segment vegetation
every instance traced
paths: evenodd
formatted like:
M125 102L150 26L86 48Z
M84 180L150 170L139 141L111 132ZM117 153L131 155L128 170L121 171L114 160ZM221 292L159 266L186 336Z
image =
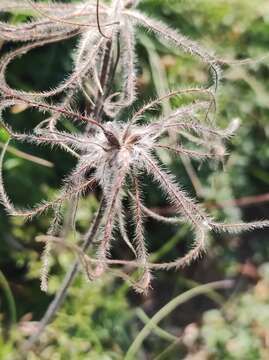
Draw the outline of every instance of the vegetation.
M1 187L2 199L10 213L17 215L13 202L20 208L37 203L46 198L51 203L64 178L75 168L62 193L65 200L71 198L71 205L64 208L64 220L59 239L50 212L26 222L19 217L10 217L1 209L2 242L0 256L1 327L0 342L0 359L133 359L268 359L268 335L269 291L267 230L257 230L241 234L215 233L207 230L228 228L223 222L237 223L248 222L251 228L257 226L254 220L268 218L268 131L267 127L268 105L268 60L265 56L268 51L268 30L269 8L266 0L255 2L248 0L223 1L197 0L191 3L183 0L142 0L138 6L141 11L168 24L199 43L201 47L193 49L194 44L183 38L190 46L183 55L175 46L167 47L153 35L140 29L136 34L137 70L133 75L129 59L132 53L121 53L116 75L115 92L124 81L124 98L107 97L103 105L106 116L116 116L120 107L127 106L121 117L130 120L136 108L145 110L145 99L160 98L175 89L194 89L191 95L174 96L161 102L164 116L171 126L175 125L171 112L187 111L204 119L205 111L210 106L206 116L206 129L215 135L211 137L194 122L185 122L180 131L197 146L197 134L207 152L197 153L197 147L186 147L186 140L177 149L181 156L173 156L162 149L158 155L164 166L172 172L190 195L204 204L205 212L175 187L174 180L167 176L155 161L147 158L155 146L168 147L163 143L155 143L151 138L156 135L156 124L161 124L161 108L148 112L141 123L135 123L126 141L132 143L135 136L144 158L136 159L138 165L127 166L113 178L110 167L104 178L97 177L99 187L86 192L80 186L90 174L84 168L86 152L91 159L97 156L100 166L111 161L109 152L102 158L97 150L119 141L110 134L120 134L126 124L106 126L89 139L98 147L85 146L83 134L68 138L63 135L75 134L75 124L64 119L60 129L53 128L54 134L37 125L45 118L40 109L48 111L59 119L62 115L82 121L91 118L91 101L100 98L100 83L96 98L87 84L81 84L85 94L76 96L77 109L63 106L61 111L43 100L41 93L27 98L25 91L46 91L60 83L79 85L75 73L66 80L66 75L72 71L79 71L87 59L76 37L40 48L34 46L30 52L10 63L7 73L7 83L1 85L2 102L6 102L3 116L8 124L0 129L1 146L7 151L3 165L4 183L12 201L6 201L5 193ZM25 339L37 331L41 318L77 256L84 265L85 274L78 274L56 318L41 335L38 345L25 352L16 350L25 346ZM101 188L109 200L110 210L105 210L105 223L100 244L94 243L95 253L82 254L78 237L87 231L101 201ZM15 25L27 22L38 9L13 1L1 1L2 21ZM117 198L117 207L113 207L117 192L124 186L126 195L131 191L133 225L126 233L135 232L136 246L131 245L120 224L125 221L121 210L127 201ZM112 259L125 259L121 271L111 268L108 252L115 220L119 221L119 231L113 236L126 241L113 241ZM175 194L188 205L189 210L183 214L177 206L173 208L146 173L154 175L173 203L177 205ZM40 265L44 240L49 258L50 274L47 288L47 256L44 261L42 287L47 293L41 292L39 286ZM0 33L3 57L15 47L7 38L10 33L1 26ZM104 52L109 25L93 31L96 36L95 43L104 41L98 51ZM196 260L180 271L157 272L151 275L151 269L170 268L170 263L177 266ZM156 215L145 221L142 216L141 198ZM237 133L227 141L229 156L224 152L223 140L235 129ZM34 144L51 143L56 139L61 148L38 147ZM196 247L189 249L193 241L188 222L198 235ZM11 32L14 42L27 35L27 31ZM184 221L172 218L168 225L163 217L178 214L184 216ZM56 25L49 31L61 32L60 37L67 31L67 25L59 29ZM105 265L105 269L93 266L94 256ZM216 87L218 109L216 114L212 105ZM82 153L78 167L71 151ZM220 64L223 68L222 81L218 84L217 72ZM49 94L58 103L64 100L54 91ZM133 102L135 77L137 98L134 107L127 107ZM143 191L136 181L142 165L146 171L139 178ZM94 69L96 63L85 74L95 80ZM59 16L65 7L59 5L58 13L51 13L50 17ZM259 60L232 63L231 59L249 59ZM201 162L203 157L213 157L219 161ZM204 52L202 48L215 49L215 55ZM8 97L9 88L21 90ZM8 14L2 9L13 6L15 10ZM206 247L201 238L201 233L207 234ZM43 30L30 36L47 36ZM170 147L178 145L170 132L168 138L175 142ZM197 86L210 87L210 90L197 90ZM137 257L136 262L130 260L133 252ZM10 135L14 140L4 147ZM43 209L33 208L38 213L46 209L46 202ZM52 229L48 237L44 236L48 228ZM29 133L34 128L39 129L29 137ZM213 117L217 119L217 126L211 122ZM173 263L179 253L182 259ZM78 207L74 205L82 193ZM205 246L207 252L198 257ZM214 69L208 77L207 68ZM96 16L88 19L95 23ZM61 210L54 206L56 214Z

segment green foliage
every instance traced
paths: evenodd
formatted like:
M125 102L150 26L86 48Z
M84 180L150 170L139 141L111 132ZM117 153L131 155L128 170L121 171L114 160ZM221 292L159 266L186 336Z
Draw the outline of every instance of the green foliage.
M243 359L249 360L258 359L265 359L269 357L268 344L269 300L269 279L268 274L269 264L265 263L260 269L261 280L256 284L254 288L241 294L238 294L225 304L223 308L219 310L210 310L203 315L203 320L201 328L201 338L204 345L203 350L214 359L232 360Z
M122 359L124 353L131 339L133 324L132 326L133 313L129 309L127 301L125 288L119 287L118 290L110 280L105 278L100 282L89 284L81 275L76 281L65 304L61 310L56 320L48 329L46 333L41 340L41 350L36 356L33 351L27 355L27 360L48 359L56 359L77 360L87 358L95 360L104 359ZM35 329L36 324L28 320L22 320L18 325L13 327L9 336L9 342L0 337L1 344L0 349L0 359L20 359L16 349L30 331ZM51 281L56 289L60 284L60 279L56 277Z
M157 274L154 284L155 290L149 294L147 299L128 293L127 286L114 280L112 275L94 284L87 282L82 275L76 281L59 315L41 340L40 353L29 353L27 360L47 359L60 360L113 360L123 359L126 351L142 327L136 315L136 307L143 307L150 317L174 296L187 288L183 278L191 278L201 283L234 275L246 283L246 278L240 270L247 260L255 268L268 260L269 253L268 236L265 232L256 232L247 235L218 237L210 239L208 255L180 274ZM214 215L231 220L268 218L268 204L253 204L248 207L240 207L235 204L220 210L213 206L228 199L261 194L268 192L269 174L268 120L269 60L259 62L225 69L218 112L220 123L224 126L234 118L240 118L242 125L230 145L231 154L223 169L221 164L217 167L193 165L199 176L202 188L201 196ZM254 276L255 283L244 287L229 298L221 309L206 310L215 307L209 300L193 302L170 316L162 323L163 329L178 334L186 334L188 324L193 322L198 329L197 342L179 342L163 359L192 359L257 360L269 358L268 349L269 298L268 263L259 268L260 279ZM34 328L36 320L40 318L57 289L74 255L56 249L49 295L40 294L39 279L41 245L35 242L35 236L44 233L50 220L46 216L25 224L16 219L8 219L1 208L1 223L0 266L15 299L19 322L10 329L11 312L2 287L0 293L1 330L0 335L0 359L7 360L21 359L17 349L25 337L28 329ZM162 19L187 35L200 41L226 59L257 58L268 53L269 7L267 0L193 0L142 0L140 7L148 13ZM5 163L5 170L10 169L6 178L12 198L18 204L33 204L43 198L51 198L63 177L72 168L73 160L66 154L13 143L16 148L54 163L54 167L50 168L35 164L10 152ZM206 83L203 68L187 56L170 53L148 34L142 34L138 51L143 63L139 85L144 95L140 100L160 91L160 80L163 89L191 83L195 84ZM9 81L14 87L28 89L47 89L62 80L71 67L71 43L67 42L60 46L50 46L20 59L12 64ZM153 256L163 260L174 257L171 251L175 246L177 253L183 252L187 245L186 231L147 222L147 233ZM154 334L146 340L140 355L155 359L170 343ZM93 196L82 202L78 225L81 230L86 229L98 202ZM167 157L165 162L174 169L186 187L196 193L183 165L177 160ZM30 128L35 122L36 112L26 110L15 115L14 124L20 129ZM152 206L165 207L167 202L151 187L150 182L145 196ZM13 17L14 23L25 20L24 15L18 14ZM1 129L0 142L6 142L7 134ZM23 318L29 312L32 317ZM160 247L158 254L153 252ZM202 317L201 324L197 321Z

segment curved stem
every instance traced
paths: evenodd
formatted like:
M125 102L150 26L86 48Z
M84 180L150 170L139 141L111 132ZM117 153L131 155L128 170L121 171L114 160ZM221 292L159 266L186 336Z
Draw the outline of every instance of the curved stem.
M49 306L39 324L38 331L33 334L26 342L23 346L23 351L29 351L37 342L49 323L53 320L58 310L61 306L66 297L67 292L73 281L78 272L80 262L78 258L73 265L67 273L63 281L62 285L58 291L55 297ZM96 234L102 219L105 208L105 201L106 200L102 199L99 208L98 212L96 216L92 225L87 233L86 232L84 243L82 247L84 252L88 249L92 242Z
M229 280L224 280L222 281L218 281L198 286L183 293L174 298L157 312L144 327L137 336L134 341L129 348L123 360L132 360L138 357L134 356L136 355L146 337L149 335L153 328L157 326L161 320L171 313L176 307L189 300L196 296L203 294L206 294L212 291L212 289L227 288L231 287L233 284L233 282Z

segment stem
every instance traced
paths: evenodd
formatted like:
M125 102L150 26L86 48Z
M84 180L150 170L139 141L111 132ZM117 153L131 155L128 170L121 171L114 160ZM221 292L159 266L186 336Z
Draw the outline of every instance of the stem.
M40 322L38 331L30 337L26 343L22 346L24 351L29 351L37 342L49 323L52 321L65 299L67 292L78 272L80 262L78 258L66 275L61 286ZM110 75L114 76L115 68L118 65L113 63L113 51L112 40L108 39L106 49L101 70L100 81L102 87L104 91L103 95L98 91L96 105L93 112L95 121L84 116L83 118L87 119L88 123L99 126L103 129L103 127L100 123L102 118L103 104L105 97L110 90L108 79ZM102 219L105 208L105 201L103 197L99 209L94 222L85 236L85 241L82 247L82 251L86 251L91 244L96 234ZM79 115L71 113L77 117ZM63 112L61 108L59 112Z
M13 147L9 145L7 148L7 152L8 152L22 159L33 162L40 165L51 168L55 165L51 162L44 159L24 152ZM4 149L5 144L0 141L0 148Z
M97 121L101 121L103 113L103 109L104 101L111 91L113 82L116 72L120 58L120 47L119 38L117 35L117 51L115 60L113 62L113 40L109 39L107 42L106 51L103 60L102 69L101 67L100 83L103 89L103 93L102 95L99 90L98 97L94 112L94 117Z
M171 344L158 355L157 356L157 357L152 360L157 360L168 359L167 355L171 352L175 350L175 348L179 346L181 341L182 341L181 338L178 339Z
M113 52L112 45L112 40L108 40L107 43L103 61L100 78L100 83L103 89L103 96L98 90L97 100L96 105L94 111L94 117L97 121L101 122L103 102L104 101L106 81L111 69L111 64L112 50Z
M125 355L124 360L133 360L137 358L136 355L142 344L145 339L150 333L159 323L160 321L168 315L178 306L194 297L202 294L206 294L212 291L212 289L227 288L232 286L233 282L228 280L224 280L222 281L218 281L198 286L179 295L173 299L156 313L144 327L137 336Z
M101 28L100 22L100 18L99 11L100 3L99 5L100 1L98 0L97 0L96 5L96 14L97 24L98 30L102 36L108 39L110 39L110 38L106 36L103 32Z
M15 324L16 322L17 315L16 314L16 306L14 298L8 282L5 277L1 270L0 271L0 286L2 289L3 293L6 298L7 304L9 310L10 316L10 324Z
M38 331L33 334L27 341L23 346L23 351L29 351L37 342L49 323L53 320L58 310L61 306L66 297L67 292L73 281L78 271L80 262L78 258L67 273L64 279L61 287L58 291L55 297L49 306L39 324ZM86 232L84 243L81 250L85 251L89 248L96 234L102 219L105 207L105 200L102 198L99 208L98 212L96 216L92 225L87 233Z
M152 332L157 336L166 341L172 342L179 341L180 339L180 338L167 331L157 325L152 328ZM142 308L138 308L137 311L137 316L144 324L145 325L151 320L143 310Z

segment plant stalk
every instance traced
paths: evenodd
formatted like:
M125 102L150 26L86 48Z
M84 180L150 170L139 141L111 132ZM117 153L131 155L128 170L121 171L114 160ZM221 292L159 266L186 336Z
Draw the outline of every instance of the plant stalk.
M49 306L39 324L38 331L29 338L23 346L23 351L29 351L37 342L49 323L52 321L65 299L69 288L72 284L74 279L78 272L80 263L79 258L76 261L67 273L64 279L61 287L58 291L55 297ZM113 51L112 40L108 40L101 70L100 79L101 86L103 87L104 92L103 96L99 91L97 96L97 100L94 111L93 110L94 117L97 122L101 122L104 98L108 95L107 92L111 89L107 89L109 85L108 78L112 77L111 82L113 80L116 64L113 63ZM82 250L85 251L89 248L96 234L102 219L105 208L105 200L103 198L100 204L98 212L92 225L86 235Z
M73 281L79 270L80 262L78 258L67 273L60 288L45 313L39 324L38 330L24 343L23 347L23 351L29 351L37 342L49 323L53 320L58 310L61 306L66 297L68 289L72 285ZM82 247L83 251L87 250L91 244L96 234L102 219L105 207L105 201L106 200L102 199L96 216L88 232L86 233L84 243Z

